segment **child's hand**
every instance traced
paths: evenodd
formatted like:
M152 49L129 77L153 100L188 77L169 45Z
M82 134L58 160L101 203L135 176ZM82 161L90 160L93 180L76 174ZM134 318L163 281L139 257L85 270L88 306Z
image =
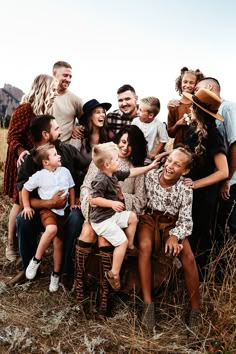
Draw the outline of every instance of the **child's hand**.
M111 206L113 210L117 211L115 212L120 212L124 210L125 208L124 204L121 202L117 201L113 201Z
M34 210L30 207L25 207L22 211L21 215L23 215L21 216L25 218L23 219L28 219L26 218L32 219L34 214L35 214Z
M73 204L74 205L70 205L70 210L75 209L81 207L79 205Z

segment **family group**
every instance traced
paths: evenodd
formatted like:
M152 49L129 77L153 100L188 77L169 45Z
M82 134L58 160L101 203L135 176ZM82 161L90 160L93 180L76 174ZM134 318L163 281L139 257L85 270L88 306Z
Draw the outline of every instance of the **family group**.
M181 262L191 306L187 325L193 329L197 324L200 313L199 280L206 276L213 242L221 248L225 237L225 223L232 235L236 234L236 104L220 97L220 84L216 78L204 76L200 70L191 70L186 67L182 68L175 82L180 99L169 101L167 124L159 120L160 102L157 97L149 96L139 100L134 88L126 83L117 90L118 110L110 111L112 104L92 99L85 103L68 89L72 78L72 67L68 62L60 61L53 65L52 75L38 75L34 80L29 93L23 96L21 103L12 114L7 137L8 147L4 173L4 194L12 198L14 204L9 215L8 238L5 254L8 261L15 261L20 255L22 262L22 270L8 282L10 286L40 276L40 264L47 249L53 243L53 270L50 277L49 292L57 292L60 284L69 289L73 287L78 301L82 304L86 297L86 268L93 254L99 254L100 268L100 295L97 312L101 319L108 315L110 290L119 291L122 287L121 273L125 258L136 259L143 302L141 321L146 328L152 329L156 324L154 303L152 298L153 280L152 258L162 253Z

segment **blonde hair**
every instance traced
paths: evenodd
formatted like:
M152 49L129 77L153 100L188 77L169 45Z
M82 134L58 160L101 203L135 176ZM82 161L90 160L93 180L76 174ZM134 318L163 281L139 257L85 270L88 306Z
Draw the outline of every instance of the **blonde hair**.
M148 111L149 113L153 113L155 117L160 111L160 102L158 98L153 96L149 96L149 97L144 98L139 101L141 102L147 106L148 106L147 112Z
M118 146L115 143L111 142L106 142L108 143L99 144L94 146L92 150L92 159L96 166L100 169L105 165L103 164L107 161L111 161L114 157L117 153L118 155L119 150Z
M181 146L177 147L171 152L178 151L184 154L187 158L186 164L186 168L191 168L193 160L193 157L191 152L187 146ZM171 156L171 153L170 154Z
M43 74L41 74L36 77L33 82L29 93L23 96L21 103L29 103L31 106L35 115L51 114L52 112L52 98L53 98L55 94L53 91L53 87L55 84L55 80L52 76Z
M50 143L46 143L46 144L38 146L33 152L33 154L32 156L34 161L39 167L43 168L43 160L48 160L49 158L49 152L51 149L55 149L55 145L54 145Z

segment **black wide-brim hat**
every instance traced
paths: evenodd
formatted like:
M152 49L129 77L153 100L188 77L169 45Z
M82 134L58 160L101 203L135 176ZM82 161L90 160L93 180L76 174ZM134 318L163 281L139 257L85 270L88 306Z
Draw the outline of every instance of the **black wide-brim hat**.
M111 108L112 104L105 102L101 103L95 99L92 99L88 101L83 105L83 115L80 117L79 122L82 125L86 124L86 122L91 112L97 107L102 107L107 111Z

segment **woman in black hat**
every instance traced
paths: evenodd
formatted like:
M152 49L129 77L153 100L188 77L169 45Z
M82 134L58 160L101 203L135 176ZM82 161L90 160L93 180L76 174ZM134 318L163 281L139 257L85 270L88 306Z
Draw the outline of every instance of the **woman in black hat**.
M109 130L107 122L106 113L111 107L111 104L106 102L102 103L98 102L95 98L83 104L83 114L78 122L84 127L84 137L80 140L79 149L82 155L90 162L91 160L92 147L97 144L106 142L110 141L114 134Z

